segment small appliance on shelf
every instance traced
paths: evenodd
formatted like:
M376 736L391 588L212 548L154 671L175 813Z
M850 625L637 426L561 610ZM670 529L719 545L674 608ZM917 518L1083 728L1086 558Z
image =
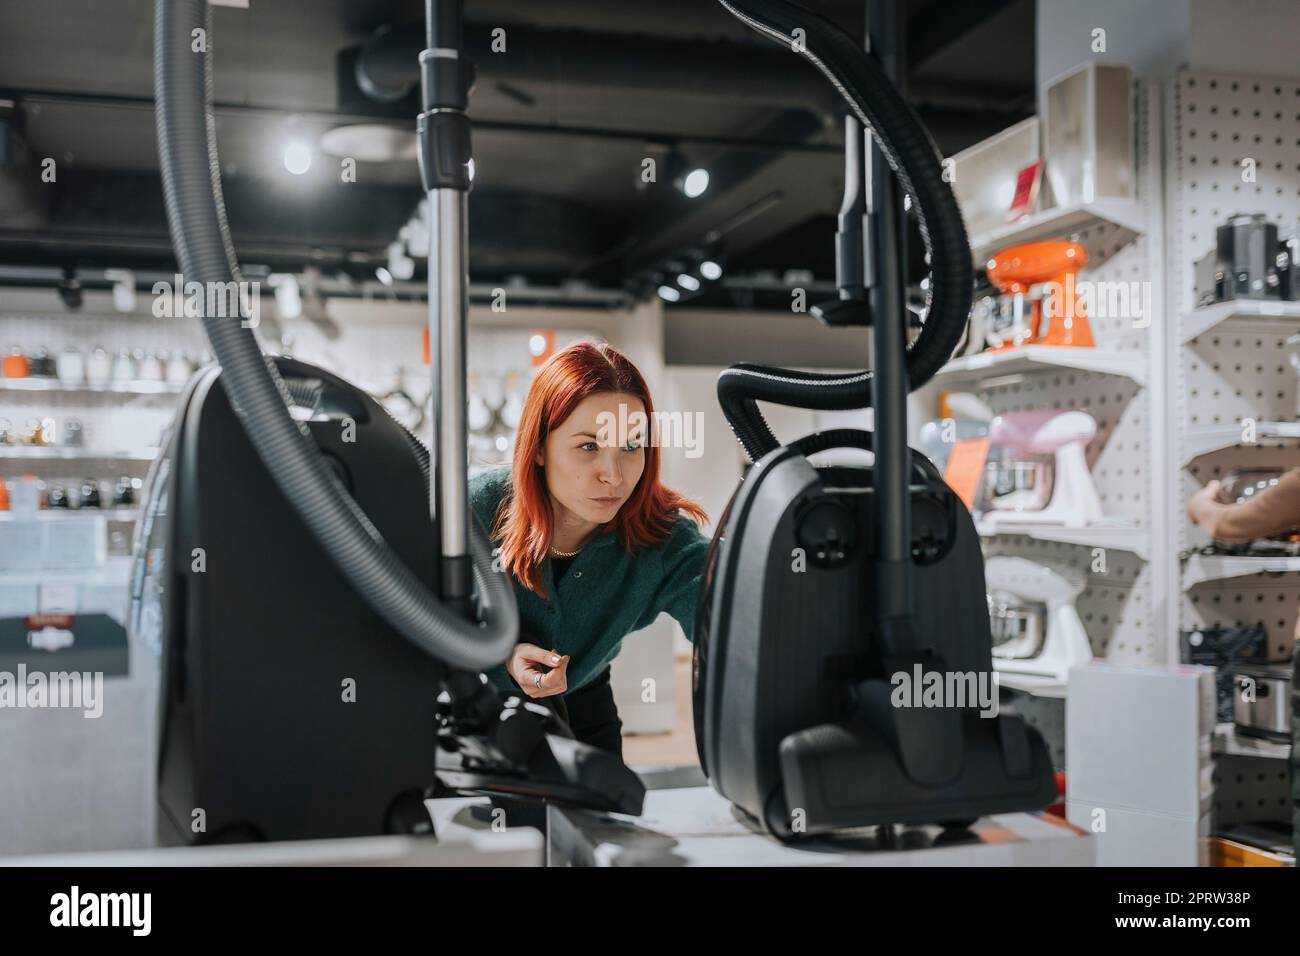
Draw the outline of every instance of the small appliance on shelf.
M994 419L990 427L992 446L987 467L993 484L986 488L985 509L981 521L996 531L1006 525L1041 524L1080 528L1102 519L1101 501L1086 461L1085 450L1097 431L1096 420L1084 411L1063 411L1028 411L1007 413Z
M993 642L993 664L996 671L1034 675L1065 683L1070 668L1091 661L1093 651L1074 603L1084 586L1081 575L1072 568L1050 566L1017 556L994 556L985 563L985 574Z
M992 316L985 319L989 344L997 350L1032 344L1080 347L1091 347L1095 344L1082 297L1078 294L1077 273L1088 263L1087 249L1079 243L1062 240L1046 240L1012 246L997 252L986 264L988 279L1001 293L1000 306Z
M1216 246L1195 263L1195 294L1197 307L1232 300L1282 300L1287 292L1294 298L1294 285L1291 256L1294 245L1279 242L1277 225L1271 222L1262 214L1234 215L1216 229Z

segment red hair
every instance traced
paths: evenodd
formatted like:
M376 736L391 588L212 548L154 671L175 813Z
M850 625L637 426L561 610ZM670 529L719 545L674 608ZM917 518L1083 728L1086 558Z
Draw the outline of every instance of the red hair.
M539 568L549 552L555 519L543 468L536 462L548 434L566 420L583 400L598 393L626 393L641 400L649 422L655 421L650 392L638 368L624 355L610 345L580 342L557 352L538 369L523 406L513 458L511 492L500 504L493 526L493 538L500 538L503 566L529 590L545 596ZM656 440L644 443L644 469L635 488L612 522L623 548L633 553L665 542L680 512L702 523L708 520L701 506L660 483L660 455Z

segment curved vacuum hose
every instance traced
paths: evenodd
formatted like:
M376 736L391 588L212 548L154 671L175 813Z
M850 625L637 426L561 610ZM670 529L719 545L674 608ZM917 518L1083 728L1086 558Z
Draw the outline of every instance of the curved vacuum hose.
M931 262L931 299L928 317L905 358L910 389L923 386L949 360L966 326L972 294L973 270L966 228L952 191L943 179L938 151L924 126L876 60L833 23L786 0L721 0L722 6L748 26L804 56L836 87L865 128L871 131L883 155L918 210L920 229ZM870 407L872 372L830 375L741 364L722 372L718 384L718 397L725 414L749 456L756 461L779 445L755 403L759 399L786 405L825 410Z
M481 671L505 660L518 637L518 614L511 585L503 573L492 571L491 545L480 521L471 521L471 556L484 604L482 624L465 620L443 607L429 588L406 567L325 465L308 431L294 422L288 411L286 386L273 366L265 360L255 336L237 317L203 315L203 326L222 369L222 384L256 452L305 525L364 601L398 632L428 654L456 667ZM187 282L228 283L240 278L224 208L212 110L211 47L213 37L207 0L155 0L154 74L157 134L167 216L180 270ZM207 52L193 52L200 36Z

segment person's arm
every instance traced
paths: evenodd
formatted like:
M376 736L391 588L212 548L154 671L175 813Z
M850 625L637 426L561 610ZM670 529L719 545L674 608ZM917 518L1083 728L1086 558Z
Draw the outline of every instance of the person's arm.
M1257 494L1250 500L1240 504L1226 503L1219 499L1223 489L1219 480L1211 481L1189 500L1187 510L1192 520L1214 540L1229 544L1247 543L1257 538L1270 536L1300 525L1300 469L1294 469L1285 473L1276 484Z
M693 520L683 517L676 524L663 552L664 575L651 608L641 626L648 625L660 613L666 611L679 622L688 640L694 641L695 614L709 543Z

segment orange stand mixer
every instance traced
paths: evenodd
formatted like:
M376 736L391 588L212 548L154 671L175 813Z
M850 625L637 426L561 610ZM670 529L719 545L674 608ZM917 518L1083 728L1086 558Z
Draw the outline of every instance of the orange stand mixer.
M992 350L997 351L1029 344L1084 347L1092 347L1095 343L1084 305L1077 293L1077 272L1087 264L1087 249L1079 243L1063 240L1045 240L1008 247L989 259L986 270L989 281L1005 296L1011 299L1012 319L1006 332L1000 335L996 332L989 334ZM1027 305L1029 309L1028 321L1018 321Z

